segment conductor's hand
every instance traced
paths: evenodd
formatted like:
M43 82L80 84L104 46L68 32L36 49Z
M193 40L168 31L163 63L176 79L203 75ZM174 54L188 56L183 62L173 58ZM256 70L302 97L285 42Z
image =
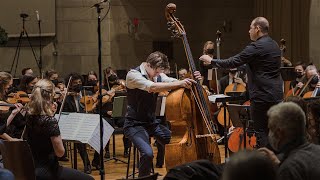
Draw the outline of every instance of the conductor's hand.
M204 65L210 65L211 63L212 58L208 55L203 55L198 59L202 61L203 61Z
M320 82L318 82L316 86L316 88L320 88Z

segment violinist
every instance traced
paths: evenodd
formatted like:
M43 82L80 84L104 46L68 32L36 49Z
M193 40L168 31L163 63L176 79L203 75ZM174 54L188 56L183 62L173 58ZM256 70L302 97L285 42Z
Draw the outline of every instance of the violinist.
M20 99L22 104L25 104L30 101L29 95L30 95L32 91L34 86L39 79L36 76L32 75L23 75L20 81L19 88L18 94L19 92ZM23 116L21 115L16 116L14 119L15 122L8 126L7 132L11 137L20 138L24 129L26 122L26 120L24 116L25 113L23 113Z
M32 91L34 86L37 82L39 80L36 76L30 75L25 75L23 76L22 76L19 87L19 90L28 93L26 94L31 94Z
M52 81L52 83L56 86L58 83L58 76L59 78L58 72L52 69L48 70L45 72L45 79L47 79L51 81Z
M126 117L124 125L124 133L135 146L136 146L140 153L139 177L149 175L151 171L153 156L152 148L149 141L149 137L152 136L157 140L157 145L162 146L169 143L171 138L170 130L166 127L160 124L155 115L155 109L157 98L159 92L167 91L179 88L189 88L197 81L187 78L181 81L169 77L164 74L165 69L169 69L169 64L167 56L162 53L157 51L152 53L147 57L146 61L140 64L140 66L130 70L127 74L126 78L127 96L128 101ZM193 76L199 80L201 79L201 74L196 70Z
M70 73L65 80L65 82L68 82L70 77L72 77L71 79L69 93L66 97L65 99L65 103L63 108L63 112L78 112L83 113L85 112L84 107L85 106L80 103L80 100L83 95L84 94L80 91L83 89L82 84L83 81L82 76L77 73ZM91 172L91 167L90 163L86 149L86 144L80 143L75 143L75 146L78 150L83 161L84 167L84 172L88 174L92 173Z
M23 117L23 114L26 113L22 110L23 106L22 104L18 103L14 105L15 107L16 108L11 111L9 109L1 111L0 112L0 138L11 141L12 140L17 140L17 139L12 137L5 132L7 132L7 128L11 123L13 124L20 123L17 121L21 118L15 118L18 117ZM6 72L0 72L0 99L1 103L5 103L4 102L8 93L9 88L12 86L13 80L12 75Z
M203 55L207 55L211 57L212 58L214 58L215 50L215 46L214 42L210 41L206 41L203 46ZM202 84L208 87L209 87L208 74L208 69L211 69L211 66L209 66L204 63L200 61L199 64L200 62L200 71L202 75L203 81L203 83Z
M33 75L33 70L29 67L25 67L27 68L23 68L21 72L22 74L22 76L27 75Z
M111 89L114 85L118 85L119 84L118 81L119 79L117 75L113 70L111 67L107 67L109 68L106 68L104 72L105 72L104 82L103 84L105 89L107 90L111 90Z
M295 68L296 79L292 80L290 83L290 89L295 89L297 91L299 89L303 88L303 87L306 82L305 72L306 66L303 62L297 62L295 65L294 70ZM296 95L296 92L295 93Z
M56 110L56 106L53 101L55 92L54 91L54 86L52 82L46 79L41 79L36 83L33 91L31 96L31 100L28 104L27 124L26 125L25 136L30 147L33 156L35 167L35 174L37 179L77 179L81 180L88 179L93 179L92 177L81 172L77 170L60 166L58 161L58 157L62 157L65 151L60 133L57 119L54 116Z
M113 106L113 98L114 92L111 91L113 90L107 91L104 89L102 89L106 91L106 96L110 96L111 100L109 100L105 103L102 106L102 110L101 112L103 117L108 123L112 125L115 124L119 127L123 127L123 119L118 119L113 122L111 119L112 112ZM90 71L87 75L87 79L86 86L97 86L98 84L98 79L97 75L94 71ZM100 157L99 153L95 151L93 160L92 161L92 166L96 168L97 170L100 169ZM128 139L123 136L124 150L124 156L127 157L128 155L129 144ZM106 158L110 158L109 143L110 145L109 141L106 146L106 152L104 157ZM96 107L94 111L94 113L98 113L99 107L99 102L100 101L96 100ZM99 93L97 88L96 92L93 89L93 93L95 93ZM114 86L116 81L111 81L113 86ZM102 87L107 89L107 86ZM104 93L103 91L102 94L104 94ZM112 80L114 79L109 79Z

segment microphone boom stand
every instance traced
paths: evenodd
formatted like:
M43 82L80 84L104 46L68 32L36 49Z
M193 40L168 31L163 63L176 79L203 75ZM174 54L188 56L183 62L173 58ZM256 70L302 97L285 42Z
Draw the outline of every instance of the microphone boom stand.
M99 103L99 107L100 125L100 168L99 173L101 177L101 180L104 180L105 178L104 164L103 153L103 128L102 109L102 76L101 49L101 10L104 9L100 7L101 2L93 5L96 8L98 16L98 29L97 27L98 35L98 57L99 75L99 97L98 95Z

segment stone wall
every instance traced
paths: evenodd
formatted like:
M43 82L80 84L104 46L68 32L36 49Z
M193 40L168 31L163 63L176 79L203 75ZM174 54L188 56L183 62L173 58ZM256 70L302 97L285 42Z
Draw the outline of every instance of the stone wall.
M175 63L180 67L188 66L181 39L170 39L171 34L167 29L166 20L164 16L164 8L170 2L176 3L177 9L175 16L179 18L185 28L189 42L195 61L201 56L203 43L208 40L215 41L217 29L221 29L222 33L221 58L228 57L240 51L249 41L248 31L250 23L253 17L253 0L228 0L220 1L204 0L196 1L188 0L182 1L174 0L170 1L166 0L119 0L111 2L110 12L102 22L102 61L103 67L111 66L117 69L128 69L141 63L149 53L153 51L153 41L173 41L173 59L170 60L172 65ZM84 73L90 70L98 70L97 56L98 52L97 45L97 15L95 9L89 7L96 2L96 0L56 0L56 37L55 41L44 48L43 54L44 70L54 68L63 75L73 71ZM6 70L10 69L15 48L0 48L1 62L0 70ZM21 60L18 69L19 73L23 67L28 66L36 69L36 65L27 47L21 54ZM105 5L101 15L104 16L107 10L107 6ZM138 26L134 26L134 19L138 20ZM223 27L224 21L226 23L225 32Z

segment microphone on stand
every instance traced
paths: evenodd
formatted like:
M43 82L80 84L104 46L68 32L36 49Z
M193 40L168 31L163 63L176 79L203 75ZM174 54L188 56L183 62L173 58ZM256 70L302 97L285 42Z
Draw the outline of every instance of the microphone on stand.
M39 11L38 10L34 11L36 12L36 16L38 21L40 21Z
M96 7L97 6L110 0L101 0L101 1L91 6L90 8Z

